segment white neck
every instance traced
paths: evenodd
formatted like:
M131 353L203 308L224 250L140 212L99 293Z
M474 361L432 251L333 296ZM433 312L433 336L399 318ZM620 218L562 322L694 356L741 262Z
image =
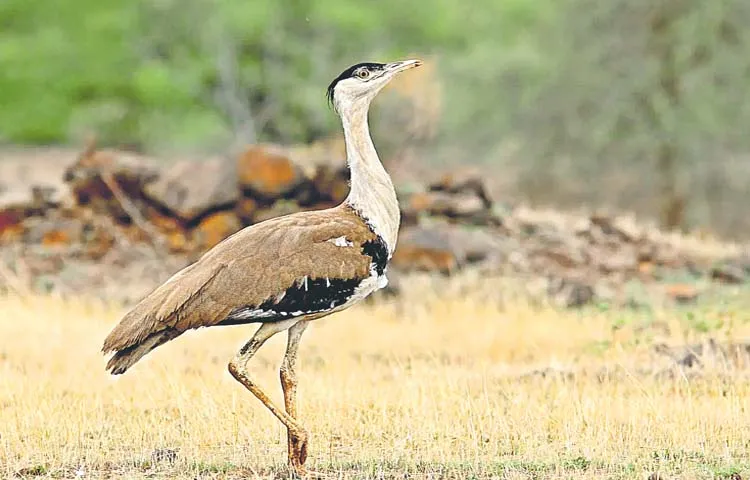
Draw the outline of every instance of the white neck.
M359 212L377 234L381 236L386 243L391 255L395 249L400 221L400 212L395 190L390 177L380 161L370 136L368 122L368 103L363 102L350 104L340 112L344 131L348 163L351 176L351 190L345 202Z

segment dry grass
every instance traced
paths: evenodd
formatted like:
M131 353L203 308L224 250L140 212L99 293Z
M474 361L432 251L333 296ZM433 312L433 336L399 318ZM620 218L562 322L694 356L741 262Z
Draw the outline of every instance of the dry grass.
M620 314L612 312L562 312L514 301L504 304L447 290L438 295L428 288L415 288L416 303L357 307L314 324L303 340L300 356L300 408L303 421L312 434L309 467L336 477L381 478L644 478L652 472L683 478L706 478L750 473L750 386L740 373L724 368L689 379L657 377L637 373L643 362L650 362L649 343L656 337L680 343L698 335L669 312L658 313L648 323L662 325L658 331L644 328L637 315L623 324ZM113 379L105 374L99 344L122 311L96 303L45 298L0 298L0 476L199 478L283 477L285 448L282 428L274 418L227 374L226 361L251 333L253 327L229 327L191 333L155 351L123 377ZM259 352L253 366L261 382L279 398L277 371L284 340L281 334ZM750 333L749 325L739 322L712 335L738 337ZM576 375L521 375L545 366L574 370ZM160 448L177 450L176 461L157 461L152 453ZM598 375L603 365L620 373L606 378Z

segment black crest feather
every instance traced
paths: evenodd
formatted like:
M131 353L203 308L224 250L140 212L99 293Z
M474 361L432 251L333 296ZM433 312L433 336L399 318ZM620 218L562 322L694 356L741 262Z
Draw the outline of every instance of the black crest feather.
M356 70L362 67L366 67L372 71L376 71L383 70L386 64L371 62L364 62L352 66L343 71L339 76L334 79L328 87L326 95L329 105L333 105L334 90L337 84L344 79L351 78Z

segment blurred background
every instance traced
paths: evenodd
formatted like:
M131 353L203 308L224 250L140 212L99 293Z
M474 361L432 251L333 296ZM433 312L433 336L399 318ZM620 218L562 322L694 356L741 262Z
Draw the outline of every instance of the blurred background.
M525 279L544 278L547 292L565 291L563 304L581 305L631 287L631 280L693 283L704 277L740 284L750 277L750 258L735 244L750 239L750 222L745 203L750 182L750 103L744 99L750 78L750 4L744 0L478 0L470 5L456 0L426 2L322 0L121 0L80 2L4 0L0 10L0 281L34 289L92 293L92 281L107 276L103 296L121 296L123 282L138 287L125 296L131 301L241 227L298 210L327 208L346 198L348 177L339 120L325 100L326 86L344 69L358 62L421 58L426 65L396 78L374 103L370 120L375 143L399 191L404 222L393 270L451 273L471 263L491 273ZM725 242L685 250L686 238L666 239L684 233L705 242ZM732 257L734 264L716 269L717 262Z
M330 207L344 201L349 188L340 121L326 102L326 87L341 71L358 62L421 58L425 66L399 75L375 100L369 117L374 142L396 186L402 218L397 247L388 266L388 285L353 308L316 324L301 345L301 417L311 433L311 469L336 478L644 478L750 479L750 215L746 215L750 176L750 0L0 0L0 426L0 478L285 478L286 432L227 375L224 362L248 337L248 328L211 329L160 348L137 371L114 384L103 369L100 342L128 307L228 236L249 225L292 212ZM252 364L261 385L276 385L284 338L278 334Z
M453 0L403 3L399 0L349 1L166 0L48 1L4 0L0 5L0 142L9 145L80 145L89 133L97 134L98 144L157 154L180 152L221 152L248 143L306 144L338 134L340 126L323 98L327 83L346 67L363 60L385 61L410 56L426 57L430 67L401 88L417 110L405 112L402 99L374 107L374 139L387 158L396 157L409 145L408 159L420 166L476 165L491 173L493 188L504 198L567 208L583 205L611 206L638 213L669 228L704 229L732 238L747 238L750 228L744 205L750 179L749 143L750 103L744 100L750 78L750 5L743 0L562 0L478 0L470 4Z

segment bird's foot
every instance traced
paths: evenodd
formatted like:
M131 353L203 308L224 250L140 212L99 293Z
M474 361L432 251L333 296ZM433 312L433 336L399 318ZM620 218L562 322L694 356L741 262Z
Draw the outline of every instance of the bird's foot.
M289 431L288 438L288 445L289 465L295 475L301 478L317 478L319 475L314 472L309 472L304 466L308 452L308 434L303 431L293 433Z
M307 434L303 433L302 435L294 436L290 435L288 441L290 463L295 464L304 465L307 458L308 450L308 445Z

